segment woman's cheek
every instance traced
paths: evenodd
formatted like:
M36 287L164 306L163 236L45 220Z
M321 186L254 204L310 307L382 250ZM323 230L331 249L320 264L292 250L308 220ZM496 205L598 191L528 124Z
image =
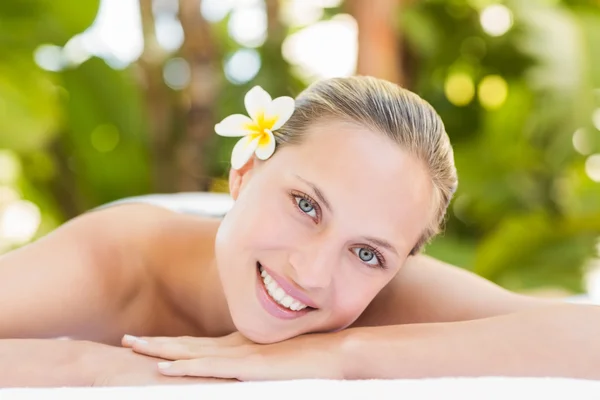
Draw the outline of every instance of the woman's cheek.
M344 314L351 318L362 312L374 298L385 284L376 276L367 276L359 270L360 266L350 264L346 264L343 272L339 274L336 284L336 295L335 304Z
M301 215L294 215L295 210L293 210L291 204L287 209L283 206L277 205L271 208L271 212L261 220L257 222L258 223L260 235L255 238L265 244L265 247L276 248L288 247L294 244L300 243L301 239L306 235L306 225L302 224Z

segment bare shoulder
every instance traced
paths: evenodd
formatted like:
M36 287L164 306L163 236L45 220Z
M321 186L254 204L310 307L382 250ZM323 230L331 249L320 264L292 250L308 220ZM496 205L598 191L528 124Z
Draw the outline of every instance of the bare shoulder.
M96 232L100 230L104 232L104 241L111 249L110 253L118 256L124 268L118 273L119 279L138 283L150 280L164 281L167 274L180 275L179 269L185 269L191 259L196 258L198 252L203 249L203 244L210 245L216 220L178 213L161 207L145 204L127 204L112 207L90 214L86 228Z
M511 292L464 269L450 265L425 255L417 255L409 260L387 286L382 290L356 322L354 326L370 326L415 323L448 322L484 318L518 311L523 309L550 304L549 300L533 298Z
M125 242L134 248L137 256L150 260L160 256L161 252L166 252L168 257L172 256L178 247L185 247L200 232L205 228L204 219L175 212L162 207L138 203L118 205L93 212L86 216L86 228L95 231L99 230L106 233L107 239L117 245ZM164 244L158 247L157 244ZM174 250L171 246L175 246Z
M116 343L124 331L132 332L150 328L156 324L151 313L154 305L155 271L152 267L158 260L169 260L169 246L179 235L188 234L194 225L184 216L151 205L129 204L111 207L87 213L66 223L54 231L30 244L0 257L0 316L4 322L0 327L0 337L48 337L67 336Z
M84 214L59 229L65 230L64 235L88 244L88 250L96 259L96 264L105 269L110 270L111 283L139 281L142 276L147 274L149 265L159 251L167 251L156 244L168 237L168 233L176 232L186 219L181 215L163 208L145 204L122 204Z

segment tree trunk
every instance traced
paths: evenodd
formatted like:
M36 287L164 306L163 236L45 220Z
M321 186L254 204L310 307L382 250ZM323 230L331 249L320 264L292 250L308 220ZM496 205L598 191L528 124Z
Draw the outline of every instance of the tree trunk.
M357 75L370 75L397 83L403 86L407 85L407 78L403 66L403 44L401 33L396 24L397 14L405 1L401 0L348 0L347 4L350 12L358 23L358 43L359 47L357 65Z
M214 117L213 110L220 85L216 63L217 55L216 46L212 37L209 23L203 18L200 12L200 6L201 0L179 0L179 16L185 34L185 38L181 51L182 56L186 59L189 64L191 74L189 85L183 93L183 104L185 116L185 132L176 149L178 173L176 184L179 191L204 191L209 188L211 179L207 172L208 163L205 156L208 141L214 133Z
M141 85L144 89L149 120L148 125L150 151L152 158L152 164L151 168L153 179L153 187L155 192L170 192L174 190L173 180L174 172L172 160L172 138L171 130L172 112L169 99L169 91L163 80L163 66L166 55L159 46L156 38L154 17L152 9L152 0L140 0L140 8L144 39L144 51L138 63L141 73Z

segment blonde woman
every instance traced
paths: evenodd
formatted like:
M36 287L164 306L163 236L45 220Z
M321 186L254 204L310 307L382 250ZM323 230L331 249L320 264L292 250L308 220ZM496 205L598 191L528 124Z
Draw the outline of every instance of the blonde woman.
M508 292L470 273L420 254L420 250L438 231L457 184L452 148L439 115L419 97L391 83L366 76L319 81L294 99L283 97L274 99L258 86L244 98L248 115L232 115L216 126L217 134L242 137L233 150L229 185L234 204L222 219L178 213L147 204L116 205L83 215L34 243L0 258L0 338L0 383L4 385L97 385L195 382L206 377L243 380L268 379L325 378L347 379L500 375L600 378L600 308L542 300ZM48 340L62 336L71 337L70 341Z

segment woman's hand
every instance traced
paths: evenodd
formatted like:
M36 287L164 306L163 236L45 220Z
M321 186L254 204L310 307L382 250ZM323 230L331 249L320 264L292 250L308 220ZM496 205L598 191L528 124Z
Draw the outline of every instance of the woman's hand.
M125 335L122 346L129 347L138 353L174 361L159 363L158 369L162 374L170 376L188 376L236 379L241 381L260 380L282 380L315 378L328 379L344 379L342 353L344 331L335 333L305 335L274 344L257 344L247 339L238 332L221 338L204 338L182 337L175 338L161 337L145 337L137 338Z
M157 367L157 363L162 360L156 358L134 353L127 349L94 343L90 343L91 347L89 351L85 354L83 361L83 367L89 370L91 378L91 384L94 386L129 386L152 385L179 384L190 384L206 382L226 382L226 380L185 377L181 377L173 378L160 374Z

